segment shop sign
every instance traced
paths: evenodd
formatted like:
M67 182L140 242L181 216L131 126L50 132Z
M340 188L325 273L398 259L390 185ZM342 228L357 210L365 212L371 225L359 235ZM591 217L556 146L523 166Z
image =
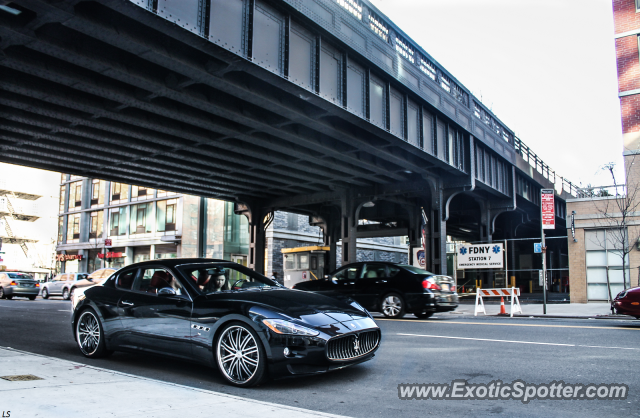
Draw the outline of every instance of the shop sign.
M485 244L459 244L457 254L457 269L500 269L504 268L504 252L503 243L489 243Z
M105 239L105 246L110 247L112 246L112 239Z
M83 259L83 255L77 254L79 255L63 254L57 254L56 259L56 260L61 262L68 261L77 260L81 260Z
M98 258L102 259L107 258L107 259L114 258L121 258L125 257L125 254L121 252L107 252L106 254L100 253L98 254Z
M554 189L541 189L541 203L542 225L542 229L555 229L555 217L554 194Z

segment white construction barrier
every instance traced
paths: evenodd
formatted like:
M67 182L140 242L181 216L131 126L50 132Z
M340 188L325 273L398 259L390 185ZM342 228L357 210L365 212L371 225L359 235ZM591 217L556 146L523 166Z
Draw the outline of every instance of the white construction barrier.
M519 300L520 292L519 288L511 287L513 288L493 288L485 289L479 288L476 292L476 301L474 315L475 317L480 312L486 315L486 312L483 300L484 297L501 297L508 296L511 298L510 302L511 308L510 317L513 317L514 311L522 314L522 312Z

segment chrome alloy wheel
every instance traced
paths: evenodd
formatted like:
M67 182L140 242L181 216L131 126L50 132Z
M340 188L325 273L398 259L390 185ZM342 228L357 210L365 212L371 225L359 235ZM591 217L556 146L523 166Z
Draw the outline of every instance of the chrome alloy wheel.
M100 330L100 326L97 318L93 312L89 311L85 311L78 320L76 328L77 340L80 350L86 355L93 355L99 348L101 335Z
M230 327L223 331L218 340L217 346L218 362L221 370L230 381L237 384L243 384L249 381L257 372L260 360L260 351L257 342L252 334L244 327L235 325Z
M397 316L400 312L402 308L402 301L397 296L389 295L384 299L382 304L382 308L384 315L391 317Z

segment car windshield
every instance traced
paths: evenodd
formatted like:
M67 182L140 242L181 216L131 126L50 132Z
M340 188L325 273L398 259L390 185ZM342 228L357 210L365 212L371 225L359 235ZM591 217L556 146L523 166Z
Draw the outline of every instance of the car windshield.
M264 276L257 273L250 269L235 263L206 263L204 264L194 264L178 266L178 268L186 277L191 279L202 294L251 290L260 290L280 287L280 285Z
M23 273L8 273L9 278L16 279L22 279L33 280L33 277L30 275Z
M412 266L410 265L396 265L399 267L403 268L403 269L415 274L429 275L433 275L434 274L430 272L421 268Z

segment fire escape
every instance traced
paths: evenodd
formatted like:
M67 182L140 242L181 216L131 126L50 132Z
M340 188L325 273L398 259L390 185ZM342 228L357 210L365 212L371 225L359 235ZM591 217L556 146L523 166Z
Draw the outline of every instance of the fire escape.
M18 237L14 232L11 225L19 221L25 221L32 222L39 218L37 216L24 214L21 208L16 208L12 202L18 199L18 196L12 191L0 190L0 200L4 200L4 205L0 205L0 216L4 222L4 227L7 237L4 241L7 244L18 244L21 248L25 256L31 265L35 267L45 264L40 260L34 258L35 249L30 251L29 243L35 242L34 240ZM36 200L41 196L20 193L20 197L30 200Z

